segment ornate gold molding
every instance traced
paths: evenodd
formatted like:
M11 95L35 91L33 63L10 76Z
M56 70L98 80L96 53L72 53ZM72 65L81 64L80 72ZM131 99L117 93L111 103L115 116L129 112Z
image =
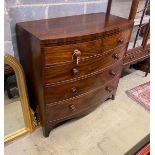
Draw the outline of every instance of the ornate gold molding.
M34 129L40 126L40 121L38 121L36 115L35 117L35 112L31 109L30 108L31 115L33 126Z
M6 54L4 57L4 63L10 65L13 69L15 72L18 86L20 99L21 103L21 105L23 113L24 120L25 126L25 128L19 130L6 136L5 137L4 142L6 143L13 140L18 137L28 132L32 132L33 128L34 130L33 121L33 117L30 116L32 116L31 113L29 105L27 91L25 81L24 72L21 65L18 61L18 60L13 57L10 55Z

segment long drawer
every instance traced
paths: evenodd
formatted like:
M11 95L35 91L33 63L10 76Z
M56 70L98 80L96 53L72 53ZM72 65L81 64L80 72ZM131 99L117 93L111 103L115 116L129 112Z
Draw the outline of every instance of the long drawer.
M49 67L45 67L44 72L45 84L47 85L51 85L49 84L67 80L68 80L80 77L96 71L101 69L101 68L109 66L120 60L123 57L126 46L127 45L122 45L117 48L113 50L110 50L101 55L97 55L87 60L88 61L79 62L79 64L76 64L72 63L68 65L64 65Z
M116 89L118 84L119 79L118 78L114 78L114 79L108 82L100 88L98 88L82 95L77 97L78 98L72 98L62 102L60 101L59 103L55 104L50 104L46 105L47 117L48 122L53 123L62 119L64 120L65 118L68 119L68 118L73 116L90 108L93 107L98 106L96 105L100 104L106 99L111 96L112 93L117 90ZM109 86L111 89L111 91L108 91Z
M94 55L103 53L103 52L108 50L113 49L118 46L122 44L127 42L130 34L130 29L122 32L118 32L118 34L113 34L100 39L94 40L92 41L79 43L66 45L61 46L49 47L44 47L42 52L44 53L44 64L45 66L58 65L68 63L74 61L76 59L72 59L77 55L73 55L77 52L75 51L79 51L78 54L80 53L80 60L86 59Z
M44 88L45 94L45 103L47 104L56 102L81 95L82 94L92 90L103 86L107 81L111 80L116 77L119 78L121 71L122 64L122 60L117 63L105 69L101 70L99 71L101 72L94 72L91 76L91 74L86 76L88 77L84 77L81 79L76 79L67 83L57 84L49 86L47 86ZM111 89L110 87L109 89Z

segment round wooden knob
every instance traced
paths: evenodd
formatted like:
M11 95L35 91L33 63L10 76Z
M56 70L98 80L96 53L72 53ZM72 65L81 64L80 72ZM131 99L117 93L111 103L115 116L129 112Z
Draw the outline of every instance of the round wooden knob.
M125 41L121 38L118 39L118 44L123 44L124 42Z
M116 72L112 70L110 71L110 75L115 76L116 74Z
M72 70L73 75L76 76L77 76L79 72L78 69L74 68Z
M106 89L108 92L112 92L112 88L107 86Z
M74 87L72 88L71 89L72 95L74 96L78 94L78 92L76 88Z
M72 104L71 104L68 106L71 111L75 111L76 109L76 107Z
M120 57L117 53L114 53L112 56L113 58L118 60Z

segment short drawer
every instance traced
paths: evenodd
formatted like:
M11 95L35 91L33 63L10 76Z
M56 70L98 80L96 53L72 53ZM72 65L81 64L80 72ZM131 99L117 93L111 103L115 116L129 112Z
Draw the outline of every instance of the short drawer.
M113 94L116 90L118 83L119 79L117 78L110 81L100 88L97 89L89 92L85 94L82 94L84 95L79 97L72 99L74 98L64 101L66 102L60 102L56 104L52 104L46 105L47 119L49 123L53 123L62 119L65 120L65 118L67 119L82 112L82 113L94 107L96 107L104 101Z
M97 54L101 54L105 51L116 48L118 46L122 44L127 42L127 39L129 35L129 33L130 32L126 31L121 33L110 35L108 36L100 39L87 42L85 42L74 44L66 45L62 46L50 47L45 47L43 48L44 56L44 65L47 66L54 65L58 65L66 63L72 62L76 63L77 59L82 60L86 59Z
M94 73L80 79L76 79L71 81L66 81L69 83L60 83L54 84L50 86L46 86L44 90L45 92L45 103L47 104L52 103L71 98L82 95L84 93L88 92L92 90L103 86L106 82L115 78L119 78L121 71L122 65L122 61L119 61L119 62L111 66L106 69L102 70L99 71L101 72L94 72Z
M93 57L88 59L87 61L82 61L78 63L80 64L74 64L72 63L64 65L57 66L47 67L44 68L44 75L45 84L47 85L51 85L49 84L63 81L81 77L96 71L99 70L104 67L105 68L115 63L123 58L126 47L127 46L123 45L121 46L120 46L114 50L107 51L107 52L102 55L97 55Z

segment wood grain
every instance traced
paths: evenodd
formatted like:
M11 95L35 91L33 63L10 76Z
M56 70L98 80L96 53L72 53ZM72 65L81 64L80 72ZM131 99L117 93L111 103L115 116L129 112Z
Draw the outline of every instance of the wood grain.
M118 82L118 78L116 78L106 83L106 84L99 88L96 88L96 90L93 90L88 93L82 95L84 96L80 97L79 97L75 99L66 101L65 102L61 102L58 104L54 105L46 106L47 114L47 120L52 123L53 122L55 122L59 120L63 120L66 118L73 117L75 113L76 114L80 112L80 111L84 112L85 110L96 106L102 102L108 97L112 95L113 91L117 88ZM72 111L69 107L69 105L74 105L76 110ZM112 89L112 91L110 92L106 90L107 87L111 87Z
M81 79L81 80L74 81L66 84L66 83L60 85L45 87L45 103L48 104L55 102L56 102L70 98L80 95L84 93L102 86L103 85L108 81L113 79L115 77L119 77L121 72L120 67L122 63L122 61L117 62L119 63L114 64L106 69L102 72L91 77ZM72 88L75 88L77 92L76 94L73 93ZM115 73L115 75L111 74L114 73ZM61 94L60 93L63 94L64 95L59 95ZM59 93L57 92L61 92Z
M109 66L121 59L124 55L124 54L126 47L125 45L121 46L121 47L103 54L103 55L100 54L88 59L89 60L84 61L80 61L78 65L73 62L71 64L59 65L51 67L46 67L44 70L45 84L47 85L51 85L49 84L59 82L75 78L79 78L80 77L96 71L99 70L104 67L105 69L108 65ZM76 74L74 74L73 69L77 69L78 73ZM113 56L116 54L120 57L118 59Z
M43 133L45 137L49 136L50 131L60 123L72 118L79 117L87 114L96 108L100 104L108 98L114 99L123 63L123 58L127 48L133 25L133 22L123 18L103 13L96 13L94 14L90 14L67 17L26 22L18 23L16 29L20 60L25 72L29 98L31 107L33 108L37 117L41 122L43 129Z

